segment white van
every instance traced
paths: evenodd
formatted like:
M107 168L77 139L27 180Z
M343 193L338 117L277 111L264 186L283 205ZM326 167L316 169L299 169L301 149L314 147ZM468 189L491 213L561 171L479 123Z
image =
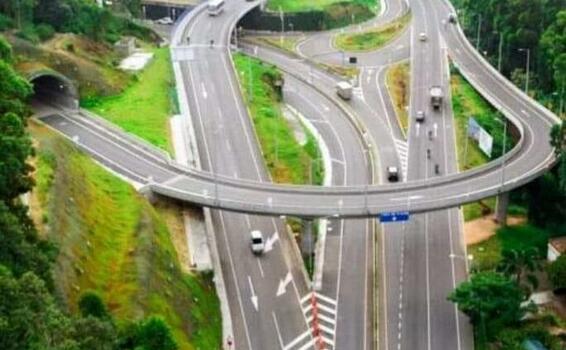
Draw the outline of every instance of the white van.
M216 16L220 14L223 10L224 8L225 0L209 0L207 10L208 8L208 14L211 16Z
M336 91L338 95L339 96L343 99L345 100L349 100L352 98L352 94L353 88L351 84L345 81L341 81L336 84Z

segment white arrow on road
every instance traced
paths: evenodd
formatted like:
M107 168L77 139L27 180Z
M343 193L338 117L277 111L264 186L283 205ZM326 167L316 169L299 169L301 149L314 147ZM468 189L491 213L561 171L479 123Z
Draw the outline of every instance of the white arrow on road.
M287 286L293 279L291 272L288 272L285 278L280 281L276 296L280 296L286 293L286 288Z
M265 252L268 252L272 250L274 245L279 238L278 232L276 230L273 235L266 240L265 247Z
M438 124L436 123L434 123L434 137L436 138L438 135Z
M252 281L250 276L248 276L248 280L251 292L251 298L252 304L253 304L256 311L258 311L259 306L257 294L256 296Z

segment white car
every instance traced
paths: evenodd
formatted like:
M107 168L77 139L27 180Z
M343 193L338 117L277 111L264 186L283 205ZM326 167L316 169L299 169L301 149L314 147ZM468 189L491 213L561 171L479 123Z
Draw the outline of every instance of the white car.
M427 36L426 33L422 32L419 35L419 40L424 42L425 41L427 40Z
M160 19L159 19L155 21L155 23L165 25L170 25L174 23L174 21L169 17L165 17Z
M250 235L251 241L251 249L253 253L259 255L263 253L265 248L265 245L262 233L258 230L253 230Z

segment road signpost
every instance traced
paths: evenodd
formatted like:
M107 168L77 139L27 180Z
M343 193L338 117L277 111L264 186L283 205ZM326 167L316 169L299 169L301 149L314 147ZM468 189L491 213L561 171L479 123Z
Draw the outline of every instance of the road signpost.
M379 219L381 223L396 222L403 222L408 221L410 217L410 213L407 211L402 211L398 212L388 212L380 213L379 215Z

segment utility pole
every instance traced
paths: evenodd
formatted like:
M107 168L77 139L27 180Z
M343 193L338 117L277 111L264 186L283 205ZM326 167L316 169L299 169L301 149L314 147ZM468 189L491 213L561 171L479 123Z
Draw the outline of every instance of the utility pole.
M526 63L526 76L525 89L525 93L528 94L529 81L530 65L530 49L528 48L519 48L518 51L522 52L526 52L527 56Z
M284 13L281 6L279 6L279 11L281 23L281 32L280 41L280 45L283 46L284 27Z

